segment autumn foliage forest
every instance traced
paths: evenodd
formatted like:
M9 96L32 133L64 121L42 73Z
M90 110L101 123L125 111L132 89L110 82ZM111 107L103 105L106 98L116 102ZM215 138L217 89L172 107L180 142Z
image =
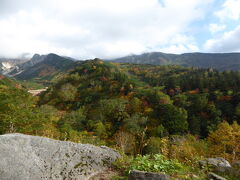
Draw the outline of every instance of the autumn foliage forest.
M26 88L14 80L1 76L0 81L0 134L15 132L43 136L61 140L66 140L83 143L88 143L113 147L128 155L162 154L169 159L175 159L190 166L203 157L223 157L232 162L240 159L240 73L236 71L227 71L221 72L211 69L188 68L176 65L162 66L129 64L125 63L113 63L95 59L96 60L85 61L70 71L65 73L44 92L38 97L34 97L27 93Z

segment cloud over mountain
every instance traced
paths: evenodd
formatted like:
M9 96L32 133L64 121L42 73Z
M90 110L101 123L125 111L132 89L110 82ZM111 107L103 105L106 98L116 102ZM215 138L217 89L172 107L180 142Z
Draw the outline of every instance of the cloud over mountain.
M100 57L104 58L121 56L132 53L140 53L146 51L156 51L161 50L178 53L199 50L197 42L192 32L191 23L205 18L207 9L213 2L213 0L183 0L179 1L173 0L120 0L52 0L38 0L34 1L26 0L2 0L0 3L0 27L5 27L0 29L0 55L5 56L16 56L24 52L37 53L47 53L52 52L79 58L85 58Z

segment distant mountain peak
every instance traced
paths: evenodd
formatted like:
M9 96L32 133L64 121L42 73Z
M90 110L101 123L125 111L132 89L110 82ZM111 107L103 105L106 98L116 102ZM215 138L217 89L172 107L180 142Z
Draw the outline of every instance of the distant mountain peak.
M40 76L46 76L46 75L50 76L56 73L58 73L62 71L72 67L72 64L74 64L74 59L57 55L58 54L50 53L46 55L41 55L37 53L33 55L31 59L23 61L16 62L14 61L7 61L7 59L0 59L0 74L3 74L11 77L15 77L21 79L31 79Z
M27 80L37 78L42 78L51 77L56 74L74 67L75 62L72 59L63 57L53 53L49 53L51 54L43 55L35 54L29 62L25 63L22 67L23 67L23 71L15 76L18 79Z
M34 54L32 58L30 59L39 58L40 56L40 54Z

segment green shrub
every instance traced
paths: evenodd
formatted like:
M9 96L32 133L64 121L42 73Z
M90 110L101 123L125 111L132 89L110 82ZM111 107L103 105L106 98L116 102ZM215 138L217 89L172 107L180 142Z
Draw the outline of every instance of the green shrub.
M156 155L148 155L142 156L138 155L138 156L134 158L125 156L123 156L123 158L118 160L115 164L115 166L116 166L123 171L124 171L128 174L131 170L137 170L151 172L161 172L171 174L177 174L182 172L187 171L188 167L185 166L176 160L170 160L166 159L163 155L159 154L154 154Z
M176 160L167 160L163 155L159 154L154 154L156 155L152 155L138 156L132 160L131 164L130 165L129 170L138 170L152 172L161 172L170 173L170 174L183 171L185 167L180 163Z

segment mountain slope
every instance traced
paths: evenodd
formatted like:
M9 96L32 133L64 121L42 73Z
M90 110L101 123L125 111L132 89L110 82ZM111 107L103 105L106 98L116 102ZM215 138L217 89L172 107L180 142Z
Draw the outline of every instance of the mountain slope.
M24 60L24 58L20 59L22 58L17 59L5 58L0 58L0 74L8 75L8 74L17 69L19 68L17 67L21 64L23 64L29 60L25 58Z
M99 59L85 61L70 72L64 76L64 77L51 87L49 88L43 97L42 102L45 103L50 102L50 104L60 105L65 103L69 103L69 106L74 107L85 104L90 104L104 98L113 97L122 95L127 94L134 88L137 81L134 81L134 79L129 77L126 73L122 72L117 66L111 63L103 61Z
M21 65L21 67L25 67L25 70L15 76L17 79L22 80L28 80L36 78L47 79L51 78L55 75L63 71L73 68L76 62L68 58L62 57L55 54L50 54L42 56L36 55L35 54L31 60Z
M158 52L154 52L152 53L147 53L140 55L135 55L119 58L112 60L115 62L131 63L140 64L145 64L162 65L166 65L173 64L182 65L188 67L214 68L222 71L225 70L240 70L240 53L187 53L178 55L174 54L169 54Z
M14 87L18 86L17 82L16 82L13 80L6 77L2 75L0 75L0 91L3 86L5 90L6 89L10 87L12 87L10 88Z
M159 52L154 52L150 53L146 53L139 55L132 55L115 59L112 61L116 62L127 63L141 64L145 64L162 65L171 64L171 61L176 58L177 55L171 54L167 54Z

